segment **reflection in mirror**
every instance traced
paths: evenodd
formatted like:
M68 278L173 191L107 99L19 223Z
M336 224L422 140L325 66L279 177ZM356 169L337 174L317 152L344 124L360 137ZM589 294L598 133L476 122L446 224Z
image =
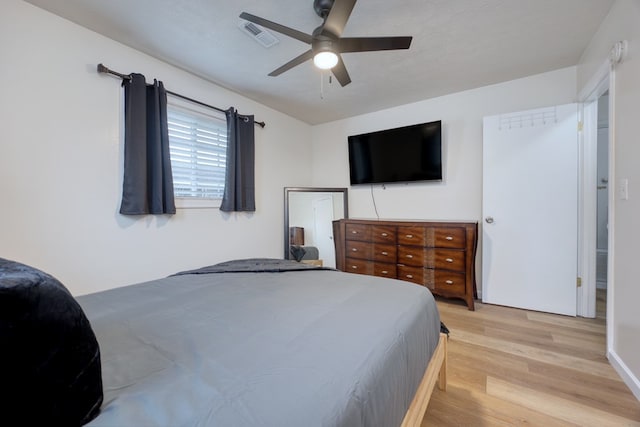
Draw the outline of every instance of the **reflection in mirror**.
M284 193L285 212L284 259L295 259L306 263L335 268L335 247L333 237L332 221L339 219L348 218L347 188L286 187Z

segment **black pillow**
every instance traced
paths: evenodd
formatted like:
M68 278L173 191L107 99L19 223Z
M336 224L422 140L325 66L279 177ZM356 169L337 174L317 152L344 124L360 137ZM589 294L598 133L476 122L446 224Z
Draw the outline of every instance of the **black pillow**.
M32 267L0 258L0 425L53 425L78 426L87 423L98 415L103 398L99 345L90 324L80 306L65 287L53 277Z
M297 245L293 245L290 247L290 251L296 261L301 261L304 256L306 252L306 250L301 246Z

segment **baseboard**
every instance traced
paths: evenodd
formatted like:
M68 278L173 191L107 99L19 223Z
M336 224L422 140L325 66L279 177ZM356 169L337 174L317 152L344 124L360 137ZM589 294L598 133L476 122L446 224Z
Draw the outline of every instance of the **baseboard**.
M625 383L630 389L636 398L640 401L640 381L633 374L630 370L626 365L614 351L610 350L608 353L608 359L611 364L616 371L620 376Z

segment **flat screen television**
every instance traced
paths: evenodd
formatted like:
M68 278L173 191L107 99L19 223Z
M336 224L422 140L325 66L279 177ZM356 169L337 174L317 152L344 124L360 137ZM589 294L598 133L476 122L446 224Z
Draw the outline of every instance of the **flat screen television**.
M364 184L422 181L442 181L442 156L441 121L430 122L358 135L348 136L348 142L350 177L351 185Z

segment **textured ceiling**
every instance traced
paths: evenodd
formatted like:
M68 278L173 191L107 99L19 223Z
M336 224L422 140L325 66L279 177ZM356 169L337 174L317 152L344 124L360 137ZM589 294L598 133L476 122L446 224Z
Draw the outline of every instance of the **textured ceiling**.
M163 60L273 108L311 124L322 123L490 84L575 65L611 6L614 0L407 0L401 1L361 0L356 4L342 36L414 36L410 50L343 54L343 58L353 82L344 88L307 62L277 77L267 77L268 73L307 50L309 46L274 32L280 42L267 50L238 29L239 14L244 11L308 33L322 23L313 10L313 0L237 0L231 1L191 0L25 0L124 44Z

